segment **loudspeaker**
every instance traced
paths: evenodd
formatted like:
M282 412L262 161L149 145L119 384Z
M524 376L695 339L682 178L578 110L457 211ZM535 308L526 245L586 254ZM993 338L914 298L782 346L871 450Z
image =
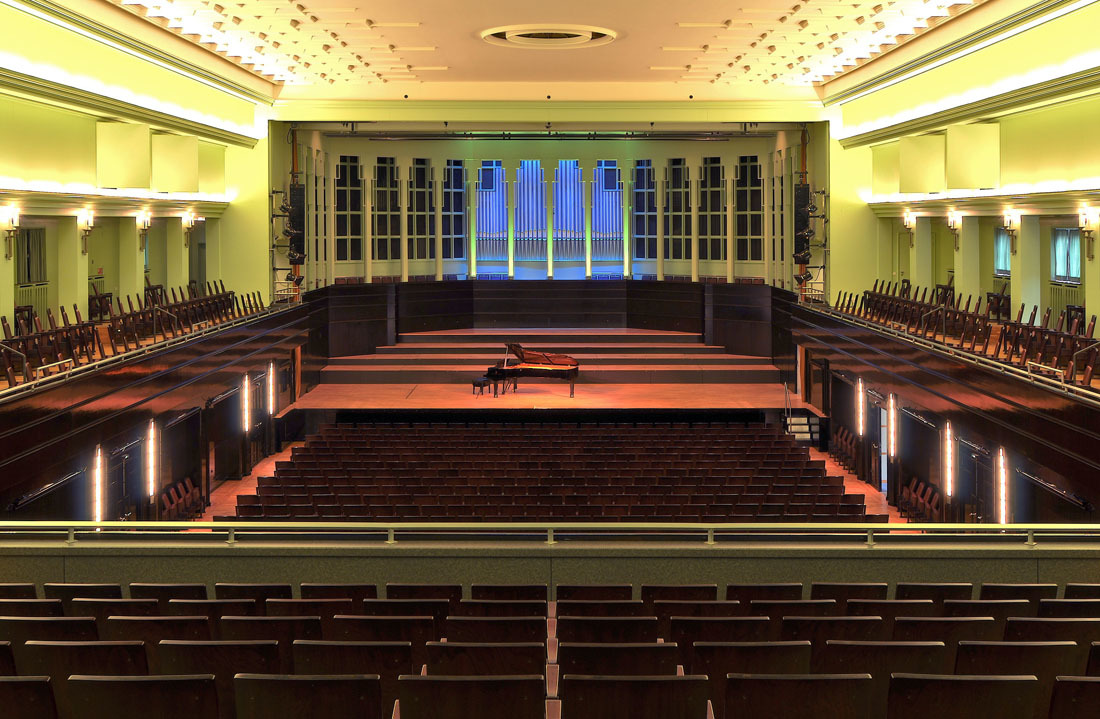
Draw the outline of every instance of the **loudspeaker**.
M813 234L813 230L810 225L810 220L812 197L810 186L805 183L794 184L794 255L809 251L809 244Z
M290 208L288 213L289 245L290 252L298 254L304 259L306 253L305 242L306 214L306 189L304 184L292 184L289 189L288 197Z

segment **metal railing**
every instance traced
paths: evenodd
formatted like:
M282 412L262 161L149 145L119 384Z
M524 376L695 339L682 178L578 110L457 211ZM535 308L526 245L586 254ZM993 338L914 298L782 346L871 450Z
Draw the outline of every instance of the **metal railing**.
M48 303L49 282L34 282L36 283L17 284L15 288L15 304L18 306L33 306L34 312L40 316L45 316Z
M245 543L262 545L265 539L286 543L288 534L312 541L339 536L344 539L366 538L392 545L414 537L419 545L426 541L425 536L438 537L440 542L452 542L458 537L487 537L514 542L535 542L552 546L564 538L591 540L601 538L624 542L624 535L638 536L651 546L653 535L672 535L713 547L721 540L751 540L783 535L785 539L803 537L807 540L820 543L824 537L855 539L870 549L886 538L895 543L927 542L930 536L971 544L985 540L1012 540L1009 544L1034 548L1040 539L1072 537L1078 541L1100 542L1100 524L985 524L963 523L733 523L661 522L441 522L201 521L15 521L0 523L0 542L32 534L39 541L43 535L63 536L65 545L115 539L135 539L152 544L178 544L184 536L196 542L209 538L212 543L234 545Z

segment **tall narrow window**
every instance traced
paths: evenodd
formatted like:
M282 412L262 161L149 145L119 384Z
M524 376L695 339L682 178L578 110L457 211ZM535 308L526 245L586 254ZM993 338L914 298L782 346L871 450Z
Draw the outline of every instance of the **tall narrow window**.
M395 158L391 157L378 157L374 170L374 179L372 217L373 259L382 261L400 259L400 219L398 171Z
M464 160L447 160L443 188L441 221L442 219L443 259L464 259L466 255L466 196Z
M406 216L407 230L408 257L412 260L435 259L435 207L433 193L434 180L430 161L426 159L414 159L408 193L408 200Z
M675 260L691 258L691 243L692 227L690 179L686 162L683 158L669 160L666 174L667 184L665 192L664 225L664 258Z
M362 261L363 210L362 183L358 156L341 155L339 159L335 181L335 231L334 236L337 261Z
M621 261L623 257L623 189L618 166L616 160L598 160L594 173L592 188L592 259L603 261Z
M633 206L633 233L634 259L657 259L657 207L656 180L652 160L635 160L634 169Z
M538 160L522 160L517 171L514 202L514 256L516 260L529 261L546 260L547 217L545 184L541 164Z
M554 260L585 260L585 208L583 180L578 160L560 160L557 168L554 195Z
M1010 277L1011 271L1011 241L1008 232L1003 228L996 228L994 235L994 275L997 277Z
M738 261L763 261L763 228L764 222L763 199L763 187L761 165L757 156L740 156L736 181L735 208L735 231Z
M699 260L726 260L726 194L724 170L719 157L702 158L698 216L699 222Z
M1051 243L1051 279L1056 282L1071 283L1080 283L1081 277L1080 231L1076 228L1056 228L1052 230Z
M486 260L502 261L508 258L507 240L508 238L507 195L504 172L501 160L484 160L479 169L477 183L477 261Z

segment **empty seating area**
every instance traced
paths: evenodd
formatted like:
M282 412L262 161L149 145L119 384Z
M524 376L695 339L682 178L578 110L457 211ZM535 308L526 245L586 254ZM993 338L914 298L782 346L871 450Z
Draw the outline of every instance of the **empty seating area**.
M225 289L224 283L208 282L205 287L193 282L186 288L147 287L143 295L122 298L98 294L89 295L89 316L87 321L74 303L72 319L64 306L59 308L59 318L47 307L45 318L40 317L31 306L16 307L13 326L6 317L0 318L3 340L0 349L0 372L9 387L144 347L156 342L180 337L192 332L260 312L265 308L259 292L240 295Z
M1033 306L1025 322L1025 306L1021 304L1014 318L1006 312L1009 299L1003 295L990 294L983 310L981 297L965 299L948 288L938 287L934 291L892 283L880 283L876 280L875 285L863 294L841 293L834 304L835 310L924 338L942 341L963 350L1032 372L1041 373L1080 387L1092 388L1100 347L1100 341L1094 338L1096 315L1086 323L1083 311L1062 311L1053 323L1050 307L1044 313L1037 323L1038 308Z
M406 423L327 426L294 450L290 461L276 463L274 476L258 478L257 495L237 495L236 518L488 521L705 521L709 522L778 521L888 521L884 515L866 515L863 494L846 494L842 477L826 475L824 460L811 459L807 449L773 426L730 423L526 423Z
M510 717L564 719L605 717L713 719L749 717L957 718L994 716L1024 719L1088 716L1100 698L1100 584L812 583L653 585L425 584L369 583L352 584L128 584L0 584L0 696L6 716L72 719L159 716L198 719L258 719L262 717L487 717L507 705Z

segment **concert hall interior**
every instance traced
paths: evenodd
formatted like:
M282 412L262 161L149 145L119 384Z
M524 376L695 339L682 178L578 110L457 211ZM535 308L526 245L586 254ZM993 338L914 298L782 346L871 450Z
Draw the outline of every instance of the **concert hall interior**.
M1062 719L1095 716L1100 702L1100 371L1100 267L1095 236L1100 227L1100 3L1093 0L757 0L749 7L709 0L524 3L370 0L0 0L0 631L0 704L11 719L261 718L770 719Z

